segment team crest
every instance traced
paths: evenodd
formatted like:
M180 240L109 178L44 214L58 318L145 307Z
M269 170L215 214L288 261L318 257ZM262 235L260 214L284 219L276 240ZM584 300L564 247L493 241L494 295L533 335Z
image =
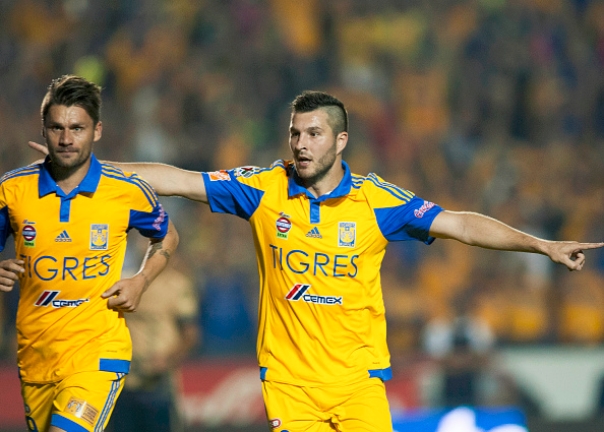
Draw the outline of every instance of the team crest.
M281 212L279 217L276 222L276 227L277 231L276 234L278 238L288 239L289 232L292 228L292 224L290 220L290 216L285 214L286 213Z
M22 236L24 241L24 245L28 247L35 247L35 241L37 234L37 232L34 226L36 222L32 222L25 220L24 225L22 229Z
M234 173L235 177L240 177L249 178L256 174L260 172L260 168L259 167L251 166L246 166L242 167L239 167L234 170Z
M92 224L90 232L90 250L108 250L108 237L109 239L108 230L109 232L108 224Z
M99 411L95 408L83 400L72 397L67 404L66 411L70 413L76 417L84 420L90 424L94 424L98 415Z
M356 237L356 222L339 222L339 238L338 247L355 247Z

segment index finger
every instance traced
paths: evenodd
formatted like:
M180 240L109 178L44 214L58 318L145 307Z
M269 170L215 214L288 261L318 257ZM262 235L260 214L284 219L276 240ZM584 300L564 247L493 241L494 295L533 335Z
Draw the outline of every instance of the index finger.
M577 246L578 249L594 249L604 247L604 242L599 242L601 243L579 243Z
M33 149L45 155L48 155L48 150L46 146L35 142L33 141L28 141L28 146Z

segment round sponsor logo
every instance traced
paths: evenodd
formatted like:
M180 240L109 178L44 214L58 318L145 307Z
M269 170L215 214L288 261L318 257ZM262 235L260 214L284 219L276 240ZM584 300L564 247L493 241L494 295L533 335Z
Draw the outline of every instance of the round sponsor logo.
M276 222L276 226L278 231L282 233L286 233L290 230L292 226L291 222L287 218L283 217L280 217Z
M269 426L273 429L278 427L281 426L281 420L279 419L273 419L269 420Z
M22 230L22 235L25 240L30 241L34 240L36 236L36 231L34 227L30 225L25 225Z

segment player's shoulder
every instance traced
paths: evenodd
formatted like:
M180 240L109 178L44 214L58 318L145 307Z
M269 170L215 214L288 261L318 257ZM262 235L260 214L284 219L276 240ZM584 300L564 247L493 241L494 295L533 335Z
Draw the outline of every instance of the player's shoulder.
M124 171L121 169L110 163L103 162L101 165L101 173L103 177L114 181L123 183L124 185L128 184L134 187L140 186L142 184L146 184L147 182L135 172Z
M101 175L106 181L113 184L113 186L117 187L135 194L140 193L149 197L156 194L150 184L141 177L135 172L124 171L112 164L103 162L101 165Z
M10 184L15 181L23 181L23 179L28 177L37 179L40 173L41 168L40 164L32 164L12 170L6 173L0 177L0 185L4 186Z
M414 193L406 189L386 181L381 177L374 173L370 173L365 176L354 174L351 175L352 179L352 189L358 189L361 195L375 206L383 207L390 206L394 206L404 204L410 201L415 197Z
M271 183L280 178L286 179L290 170L291 163L280 159L275 161L267 167L252 166L252 165L238 167L232 170L232 176L237 180L244 183Z

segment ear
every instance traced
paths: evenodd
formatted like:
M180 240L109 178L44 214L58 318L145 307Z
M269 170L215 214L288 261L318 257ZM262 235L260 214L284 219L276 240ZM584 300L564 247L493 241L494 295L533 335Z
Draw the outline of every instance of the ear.
M94 137L93 142L96 142L100 140L102 136L102 123L100 120L96 125L94 131Z
M340 132L336 137L336 146L337 154L341 154L345 148L347 144L348 140L348 133L346 132Z

